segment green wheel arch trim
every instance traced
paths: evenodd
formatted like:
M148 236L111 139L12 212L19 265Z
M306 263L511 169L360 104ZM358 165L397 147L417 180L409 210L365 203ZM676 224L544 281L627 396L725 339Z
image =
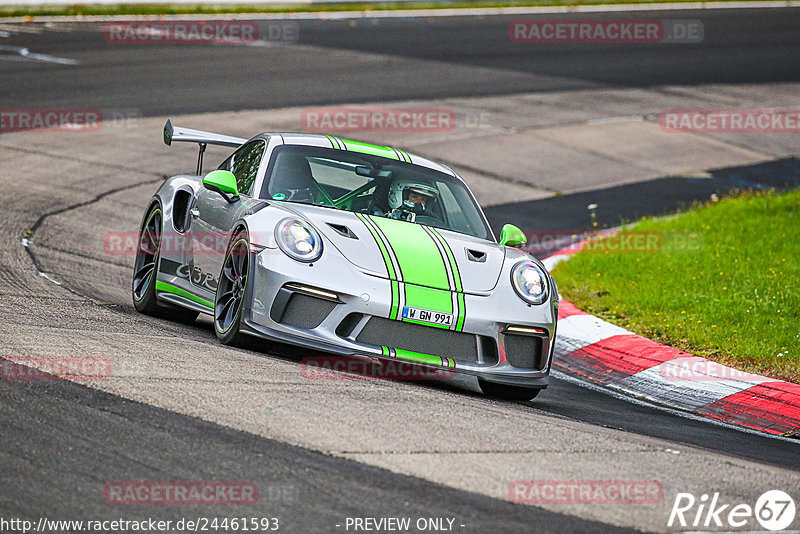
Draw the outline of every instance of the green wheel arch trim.
M165 292L177 295L209 308L210 310L213 309L213 302L207 300L197 296L181 288L162 281L156 281L156 290L158 291Z

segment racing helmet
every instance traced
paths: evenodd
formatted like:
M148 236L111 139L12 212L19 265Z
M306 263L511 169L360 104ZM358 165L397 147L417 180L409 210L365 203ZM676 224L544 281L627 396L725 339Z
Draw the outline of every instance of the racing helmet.
M408 197L411 192L417 193L426 197L430 200L426 203L426 208L430 208L432 201L438 197L438 190L432 185L428 183L410 179L397 178L391 184L388 195L388 199L391 209L397 209L403 206Z

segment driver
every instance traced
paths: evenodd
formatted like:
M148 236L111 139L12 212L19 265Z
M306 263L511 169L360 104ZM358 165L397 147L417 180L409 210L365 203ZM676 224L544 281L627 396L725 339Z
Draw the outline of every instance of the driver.
M389 215L391 218L404 220L414 222L417 215L424 214L430 214L430 211L438 195L438 190L431 184L415 180L410 180L401 178L397 178L392 183L389 190L388 197L389 205L391 210Z
M286 200L305 203L315 203L314 186L315 182L308 159L302 154L290 152L281 152L277 158L268 189L271 198L277 200Z

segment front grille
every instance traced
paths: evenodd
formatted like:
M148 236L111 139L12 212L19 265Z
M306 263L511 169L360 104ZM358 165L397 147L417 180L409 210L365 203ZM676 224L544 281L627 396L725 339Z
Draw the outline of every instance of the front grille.
M371 317L356 339L360 343L384 346L438 356L445 358L451 358L457 361L478 362L477 335L459 332L377 317Z
M509 335L505 334L505 348L507 360L512 366L523 369L537 369L541 367L540 362L542 351L542 338L533 336Z
M321 299L298 293L293 293L287 303L279 322L289 326L306 329L312 329L318 327L336 306L335 302Z

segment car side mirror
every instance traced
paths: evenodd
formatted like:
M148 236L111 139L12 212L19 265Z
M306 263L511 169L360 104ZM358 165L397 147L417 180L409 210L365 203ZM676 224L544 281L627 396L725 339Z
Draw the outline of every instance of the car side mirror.
M236 182L236 178L232 172L225 170L216 170L207 174L202 180L203 186L207 189L218 193L224 197L229 203L233 203L239 200L239 194Z
M509 224L505 224L502 228L501 232L500 243L502 245L510 247L517 247L527 243L527 239L524 233L516 226Z

